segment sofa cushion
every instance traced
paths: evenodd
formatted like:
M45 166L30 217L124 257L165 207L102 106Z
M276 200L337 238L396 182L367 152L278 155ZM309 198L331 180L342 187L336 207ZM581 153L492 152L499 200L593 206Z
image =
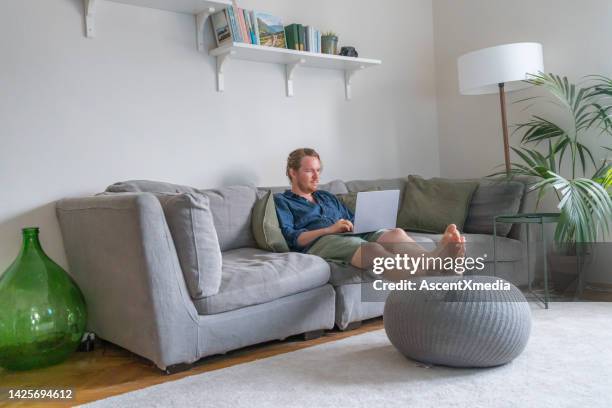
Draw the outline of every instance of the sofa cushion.
M222 273L222 262L221 253L208 198L200 194L185 193L169 195L159 194L158 196L169 228L173 239L183 274L191 297L195 299L215 294L219 291Z
M265 303L283 297L302 292L325 285L330 278L329 265L319 257L298 253L273 253L253 248L243 248L229 251L223 253L223 269L221 286L219 291L216 295L193 301L199 314L204 315L220 313L245 307Z
M517 181L506 182L504 181L480 180L479 185L472 198L464 228L466 233L493 234L493 220L496 215L517 214L519 210L525 189L525 184ZM512 224L503 224L501 223L497 225L497 232L498 236L507 236L511 230Z
M480 257L486 255L485 262L494 262L493 247L493 235L481 234L463 234L466 238L466 256L475 257ZM522 242L517 240L498 236L496 240L496 252L497 260L503 262L512 262L522 260L525 255L523 252L523 246Z
M251 229L251 211L257 197L255 187L243 186L222 187L217 189L203 190L192 187L158 181L142 180L131 180L116 183L107 187L105 191L113 193L139 192L181 194L179 193L204 194L209 200L221 251L225 251L236 248L253 247L257 245Z
M391 190L400 189L400 196L404 189L406 181L406 177L402 177L400 178L383 179L367 180L355 180L346 182L346 186L349 192L375 191L378 190Z
M333 194L339 194L348 193L348 191L345 183L341 180L333 180L329 182L318 186L318 189L323 190L329 192Z
M342 264L334 262L329 262L331 276L329 282L334 286L340 286L348 284L353 284L365 282L371 282L378 279L382 279L380 275L374 274L371 268L367 270L357 268L349 264Z
M426 180L418 176L409 176L404 193L404 199L397 218L397 227L416 231L437 233L443 232L448 224L455 224L459 230L462 230L466 219L471 198L478 185L478 182L463 182L437 178Z
M201 190L196 188L157 181L139 180L133 180L116 183L108 187L105 191L114 193L121 192L181 193L203 194L208 197L210 208L213 214L214 223L218 237L221 251L245 247L255 247L256 243L251 230L251 211L256 199L256 188L247 186L233 186L216 189Z
M282 233L278 219L272 192L269 191L256 201L252 211L252 232L259 248L273 252L289 252L289 248Z
M402 177L400 178L368 180L357 180L349 181L345 184L349 192L375 191L378 190L400 190L400 206L401 208L407 177Z
M213 215L214 223L218 237L221 251L225 251L238 248L250 247L253 248L257 246L251 228L251 212L256 200L256 188L247 186L232 186L217 189L201 190L201 193L208 197Z
M475 234L463 233L466 240L466 256L473 257L479 257L487 255L484 262L493 262L493 236L484 234ZM523 252L523 246L522 242L514 239L498 236L496 242L496 249L498 261L507 262L513 262L521 260L525 256ZM407 231L408 235L415 239L430 239L437 244L442 237L442 234L432 234L409 231Z
M193 187L163 182L147 180L129 180L115 183L107 187L105 191L114 193L133 192L167 193L171 194L190 193L195 194L201 191Z
M318 189L329 192L333 194L340 194L347 193L348 191L345 184L342 180L333 180L329 182L318 186ZM260 187L257 189L261 192L271 191L273 194L286 192L285 191L290 188L290 186L277 186L273 187Z
M348 192L350 193L340 194L336 194L336 196L342 204L354 214L355 214L356 210L357 192Z

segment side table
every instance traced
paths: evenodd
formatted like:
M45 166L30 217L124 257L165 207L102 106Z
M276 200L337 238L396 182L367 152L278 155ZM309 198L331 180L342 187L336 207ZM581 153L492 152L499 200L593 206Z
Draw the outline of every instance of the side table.
M524 224L526 229L527 262L528 284L528 289L531 294L544 304L547 310L549 306L549 287L548 282L549 278L548 274L546 237L544 229L544 224L557 223L561 213L524 213L512 215L501 215L494 217L493 242L494 274L496 276L497 256L496 252L497 228L497 223L501 223ZM532 284L529 255L530 251L530 224L540 224L542 233L542 249L544 268L544 299L532 291Z

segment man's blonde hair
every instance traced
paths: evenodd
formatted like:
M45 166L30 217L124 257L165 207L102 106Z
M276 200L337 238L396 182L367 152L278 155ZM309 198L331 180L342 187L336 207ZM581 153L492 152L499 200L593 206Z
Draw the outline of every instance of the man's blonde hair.
M290 181L293 182L290 173L290 168L297 172L300 168L302 159L308 156L317 158L321 162L320 156L314 149L308 148L300 148L295 150L290 153L287 159L286 174Z

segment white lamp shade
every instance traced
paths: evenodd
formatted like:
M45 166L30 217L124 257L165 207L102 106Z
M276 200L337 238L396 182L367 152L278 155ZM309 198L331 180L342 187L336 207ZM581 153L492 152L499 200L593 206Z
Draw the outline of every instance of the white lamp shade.
M458 60L459 85L461 94L468 95L498 93L500 82L505 84L505 91L512 91L528 87L528 83L522 82L527 78L527 74L536 74L540 72L544 72L543 61L542 45L538 43L513 43L483 49L462 55Z

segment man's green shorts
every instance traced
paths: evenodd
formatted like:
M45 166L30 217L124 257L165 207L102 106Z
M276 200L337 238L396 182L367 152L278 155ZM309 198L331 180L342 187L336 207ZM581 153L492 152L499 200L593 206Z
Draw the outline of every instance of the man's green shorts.
M374 232L359 234L355 234L339 235L335 234L322 236L313 244L307 252L309 254L316 255L321 257L328 261L344 264L349 264L355 252L360 248L362 244L369 242L375 242L388 230L379 230Z

